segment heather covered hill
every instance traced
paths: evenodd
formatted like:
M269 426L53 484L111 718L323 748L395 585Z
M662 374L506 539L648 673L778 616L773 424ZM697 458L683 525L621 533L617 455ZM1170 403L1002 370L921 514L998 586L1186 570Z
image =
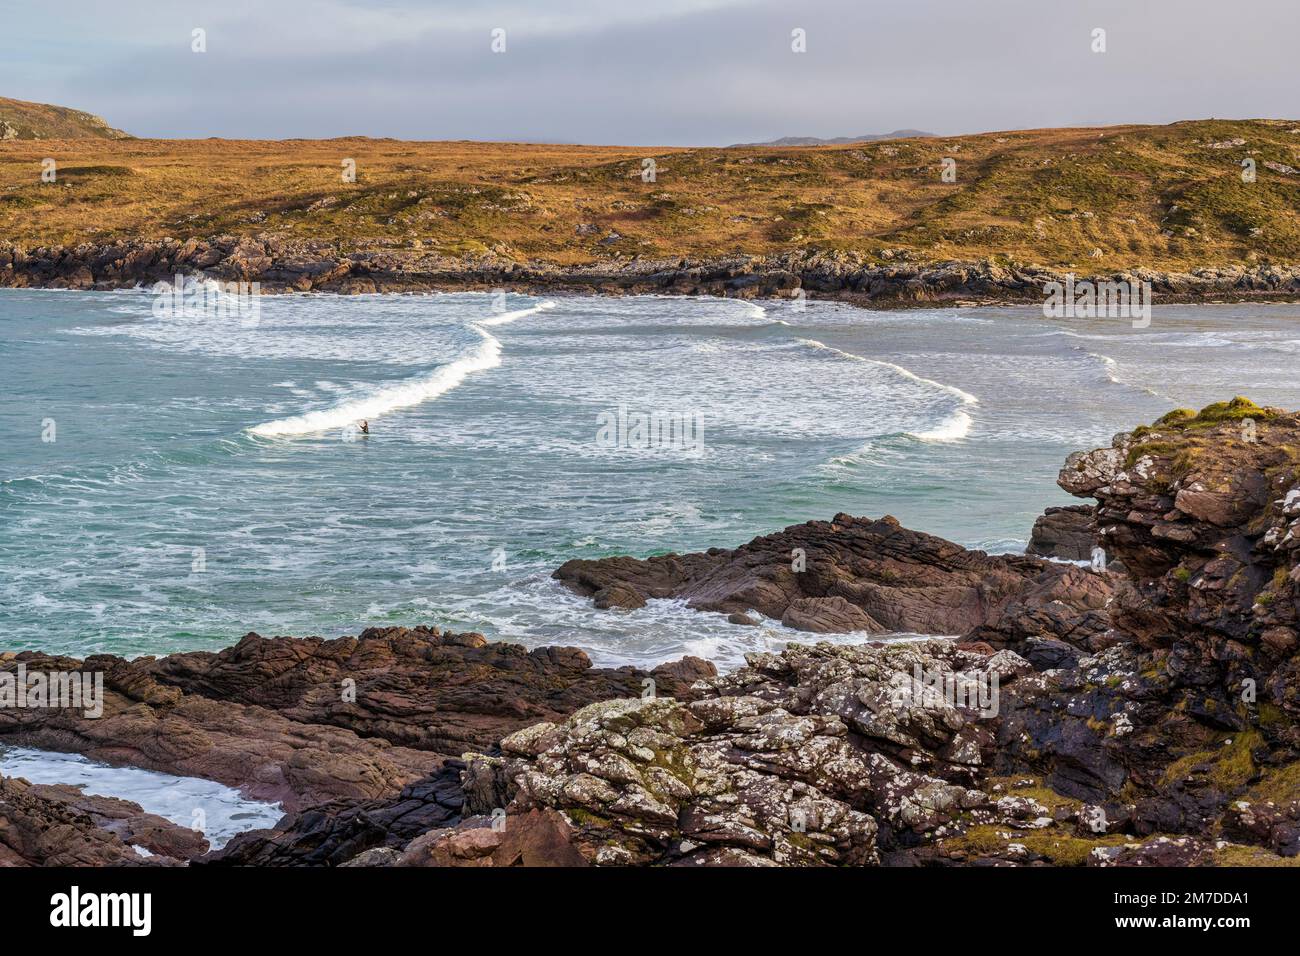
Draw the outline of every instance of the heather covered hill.
M0 97L0 141L25 140L64 140L88 138L114 140L129 139L131 134L109 127L103 119L86 112L59 106L35 103Z
M278 240L318 240L344 252L360 249L412 250L453 257L486 255L558 266L674 257L767 256L803 250L858 257L865 265L989 259L1100 274L1141 267L1162 270L1296 263L1300 254L1300 120L1204 120L1167 125L1018 131L814 147L650 148L345 139L318 141L186 141L87 139L58 143L0 142L0 245L34 246L141 239L269 236ZM50 156L60 165L57 187L41 182L41 161ZM945 158L955 161L955 182L944 181ZM355 160L355 182L345 180L345 160Z

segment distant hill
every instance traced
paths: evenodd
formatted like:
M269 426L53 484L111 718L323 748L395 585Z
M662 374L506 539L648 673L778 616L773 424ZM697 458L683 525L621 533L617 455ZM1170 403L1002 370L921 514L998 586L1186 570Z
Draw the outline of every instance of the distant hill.
M771 146L778 147L786 146L795 147L829 145L838 145L894 139L932 137L938 134L912 129L903 129L883 134L866 134L858 136L829 138L805 137L785 137L766 142L735 144L731 148L737 148Z
M84 139L90 138L118 140L131 138L128 133L109 127L104 120L89 113L64 107L35 103L0 97L0 141L13 140Z

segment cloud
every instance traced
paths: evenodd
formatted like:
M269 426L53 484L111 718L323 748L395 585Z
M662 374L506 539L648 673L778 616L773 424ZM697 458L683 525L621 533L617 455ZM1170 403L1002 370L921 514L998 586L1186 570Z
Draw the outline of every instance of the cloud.
M1289 39L1300 25L1300 7L1291 0L1261 0L1245 10L1210 0L1080 0L1067 6L1034 0L910 0L905 4L858 0L480 0L344 0L178 4L68 0L55 16L29 4L12 15L0 80L4 94L90 109L134 133L153 136L324 137L358 134L423 139L513 139L641 145L722 144L792 135L848 135L915 126L945 133L1028 127L1170 121L1203 116L1284 116L1295 107ZM1107 29L1108 52L1094 55L1089 44L1094 26ZM208 29L208 53L190 53L190 30ZM807 30L807 53L791 52L790 30ZM507 52L490 51L490 30L506 29Z

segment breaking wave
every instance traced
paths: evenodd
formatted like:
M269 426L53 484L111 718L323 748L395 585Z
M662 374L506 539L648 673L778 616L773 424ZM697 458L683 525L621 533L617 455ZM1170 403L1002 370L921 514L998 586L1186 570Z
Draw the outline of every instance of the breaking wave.
M910 381L942 392L958 400L960 405L931 427L917 431L906 432L909 437L926 442L947 442L960 440L968 435L973 421L967 410L980 404L977 397L955 386L921 376L898 364L879 359L874 359L841 350L812 339L799 339L798 343L811 348L828 351L848 359L871 364L885 368L897 375Z
M484 327L498 327L555 306L550 301L528 308L505 313L469 324L481 338L481 342L467 354L440 367L429 375L398 384L381 387L369 394L329 408L266 422L249 428L248 433L261 437L291 437L344 428L360 420L376 419L397 410L418 405L441 396L461 384L469 375L496 367L501 363L501 342Z

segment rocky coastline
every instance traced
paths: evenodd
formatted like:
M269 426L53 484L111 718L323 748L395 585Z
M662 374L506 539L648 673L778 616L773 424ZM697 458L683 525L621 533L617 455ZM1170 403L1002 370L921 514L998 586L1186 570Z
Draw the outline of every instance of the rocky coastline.
M31 248L0 244L0 287L93 290L127 289L174 281L177 274L231 282L258 282L263 293L315 292L337 294L493 290L536 293L713 295L743 298L788 298L801 289L809 297L885 306L953 305L1042 302L1046 283L1067 281L1065 271L989 260L920 262L910 253L883 262L852 253L803 249L770 256L744 255L662 259L619 256L577 265L518 260L493 252L461 258L387 243L348 248L330 241L223 235L212 237L146 239ZM1088 276L1092 281L1150 282L1156 303L1219 301L1300 301L1300 265L1262 263L1254 265L1209 266L1185 273L1142 268Z
M103 655L82 661L32 652L0 655L0 669L101 671L107 694L100 719L70 710L0 710L0 742L74 752L114 764L208 777L286 808L274 828L244 832L214 852L203 837L120 800L0 777L0 864L347 866L945 866L1300 865L1300 415L1237 400L1175 413L1066 460L1057 483L1090 505L1046 512L1035 540L1050 557L983 554L900 526L897 521L840 515L698 554L568 562L555 577L615 615L667 596L741 623L759 613L810 635L726 675L690 656L651 670L598 668L577 648L524 648L426 627L377 629L335 640L248 635L230 649L129 660ZM914 632L913 640L827 640L814 634ZM1096 541L1114 558L1105 568L1075 563Z

